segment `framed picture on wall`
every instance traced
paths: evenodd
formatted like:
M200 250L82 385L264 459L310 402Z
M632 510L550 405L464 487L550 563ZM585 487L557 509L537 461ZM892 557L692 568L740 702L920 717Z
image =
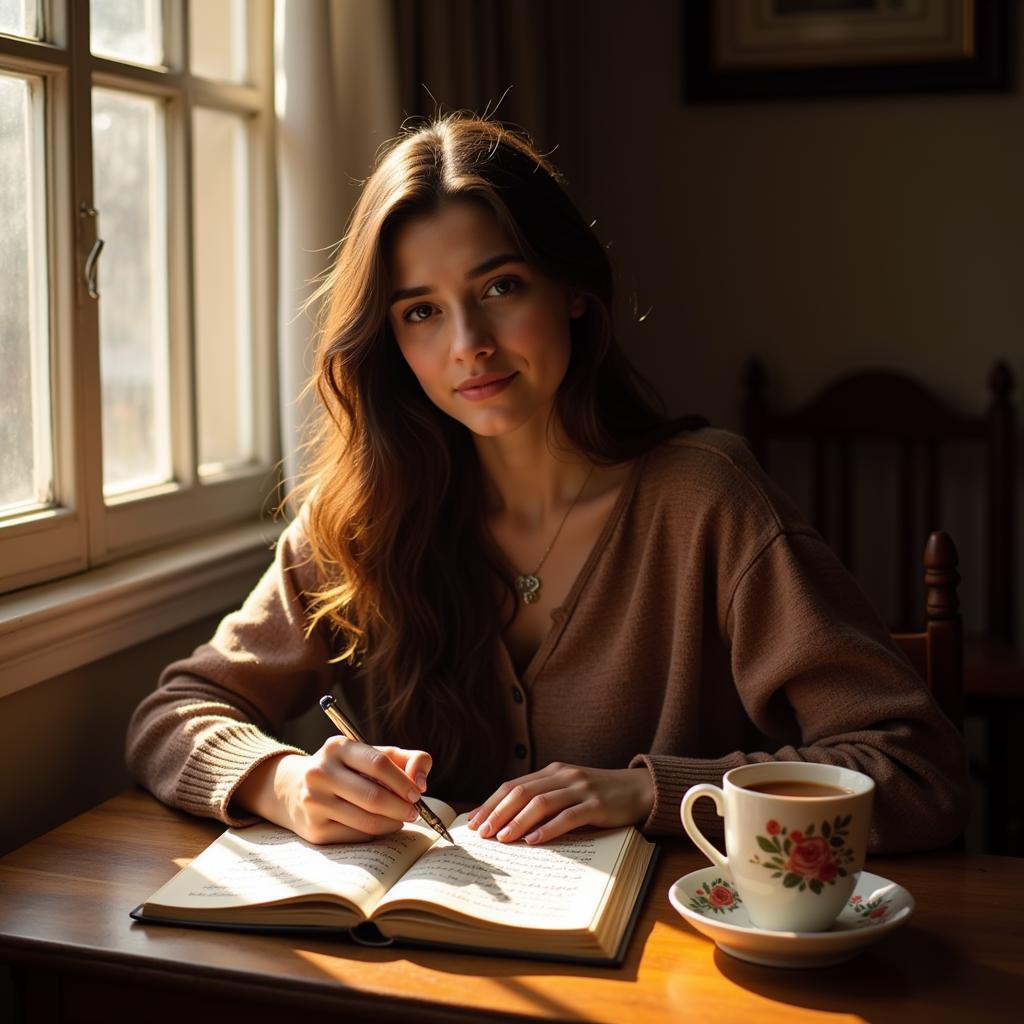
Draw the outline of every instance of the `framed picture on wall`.
M684 71L684 98L691 102L972 90L1004 90L1010 86L1009 40L1011 12L1007 0L682 0Z

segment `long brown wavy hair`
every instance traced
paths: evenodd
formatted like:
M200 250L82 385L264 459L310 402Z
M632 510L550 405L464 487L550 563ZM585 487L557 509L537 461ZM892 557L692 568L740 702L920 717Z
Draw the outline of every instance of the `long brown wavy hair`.
M604 248L568 197L559 174L523 132L496 122L457 112L406 131L384 149L357 202L336 259L313 299L323 299L315 370L311 384L319 399L319 420L311 442L312 458L299 494L306 499L310 550L324 585L312 597L310 629L325 625L332 631L339 660L349 660L372 688L372 701L387 743L429 750L434 758L433 785L472 785L475 798L498 776L508 738L498 735L501 719L495 689L496 638L503 627L499 584L512 588L484 522L482 473L470 432L430 402L400 353L388 319L390 246L399 226L453 198L471 199L491 210L530 265L586 297L586 313L571 321L571 361L556 396L555 413L570 444L597 462L611 464L634 457L675 432L698 425L695 419L669 420L615 343L612 328L613 274Z

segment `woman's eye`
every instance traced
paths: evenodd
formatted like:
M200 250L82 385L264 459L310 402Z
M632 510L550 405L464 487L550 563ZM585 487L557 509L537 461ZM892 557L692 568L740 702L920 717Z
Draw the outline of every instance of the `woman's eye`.
M422 322L429 317L432 308L427 304L421 304L407 310L403 317L406 322L415 323Z
M488 293L495 292L499 296L507 295L520 288L521 283L516 277L502 277L493 282L488 289Z

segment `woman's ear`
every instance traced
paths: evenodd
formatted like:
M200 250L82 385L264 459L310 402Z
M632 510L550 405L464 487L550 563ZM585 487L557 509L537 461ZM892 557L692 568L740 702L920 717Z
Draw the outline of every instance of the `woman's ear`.
M585 296L581 293L574 290L569 290L569 313L571 318L577 318L583 315L587 309L587 301Z

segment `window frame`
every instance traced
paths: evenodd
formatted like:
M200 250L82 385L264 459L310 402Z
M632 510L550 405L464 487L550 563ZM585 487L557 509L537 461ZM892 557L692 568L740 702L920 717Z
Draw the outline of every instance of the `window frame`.
M190 0L163 0L165 66L144 67L92 55L89 46L89 3L76 0L42 0L43 42L0 35L0 68L41 77L44 95L46 220L54 506L0 519L0 594L57 579L265 516L277 485L280 453L276 391L277 249L273 71L273 0L247 2L248 83L214 82L188 73ZM138 492L103 498L99 308L103 293L102 255L99 262L99 300L89 298L84 277L85 262L102 229L102 210L93 216L92 86L122 88L165 101L169 364L173 481ZM248 149L249 275L254 462L214 475L199 475L192 225L192 111L197 105L247 116Z

